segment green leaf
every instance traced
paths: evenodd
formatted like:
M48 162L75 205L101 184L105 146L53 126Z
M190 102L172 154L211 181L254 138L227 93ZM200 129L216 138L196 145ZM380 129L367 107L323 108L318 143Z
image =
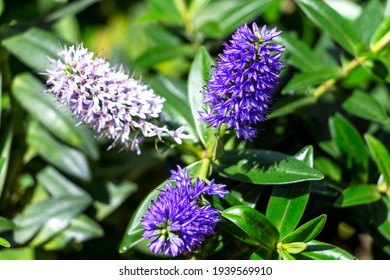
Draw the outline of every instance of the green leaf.
M274 251L276 243L279 238L279 234L277 229L273 225L263 214L256 210L245 205L240 205L225 209L222 213L222 217L221 226L232 234L237 238L241 240L243 236L247 236L241 241L247 242L252 245L258 245L270 250ZM247 239L248 236L251 240Z
M284 186L274 186L267 206L266 217L275 225L279 232L280 238L282 238L292 231L298 224L304 213L309 197L311 182L304 182L300 183L297 183L287 188ZM313 148L309 146L296 153L295 158L302 161L311 167L313 166Z
M95 197L94 206L96 210L96 220L101 221L111 214L115 210L133 193L137 191L138 187L135 183L128 181L123 181L119 184L115 184L111 182L107 182L104 186L99 188L97 192L98 196Z
M285 46L287 54L290 55L287 62L297 68L303 72L314 72L322 68L322 64L320 60L310 47L308 45L291 34L287 33L283 33L278 37L274 38L274 41Z
M0 169L0 197L1 197L4 185L8 172L8 167L9 161L12 142L13 136L13 122L9 120L2 127L0 135L0 157L4 159L5 159Z
M315 159L314 164L315 168L319 170L321 172L327 177L337 182L340 182L342 178L342 172L340 168L335 162L328 158L324 157L320 157Z
M307 243L308 247L305 251L295 255L296 259L309 260L356 260L356 257L344 250L340 248L333 245L318 241L313 240Z
M2 0L0 0L0 16L1 16L4 10L4 1Z
M70 175L74 176L80 179L87 181L91 179L91 172L86 157L79 151L64 145L57 141L36 122L31 122L27 134L27 143L43 158L47 161L56 166L56 167Z
M168 115L169 119L176 124L185 125L187 130L189 130L195 136L196 130L195 123L191 113L191 109L189 103L185 85L179 80L159 75L154 78L156 79L151 80L151 87L157 94L165 99L163 111L165 115Z
M127 226L126 231L119 246L119 253L125 253L130 249L141 243L144 239L142 237L143 229L140 223L142 216L144 216L152 203L152 201L155 201L159 194L161 189L165 186L166 182L164 181L147 195L141 202L137 207L132 216ZM201 161L199 161L186 167L190 175L197 172L201 166Z
M61 50L61 42L58 41L58 37L51 33L37 28L33 27L22 33L3 40L2 45L12 54L25 64L30 67L39 72L45 72L52 67L49 61L48 57L54 58L58 58L58 54Z
M282 249L286 251L291 254L296 254L300 253L305 250L307 249L308 245L304 242L293 242L291 243L281 244Z
M85 131L85 127L76 127L77 122L57 107L54 96L44 93L45 88L39 80L29 73L24 73L15 77L12 84L12 92L15 97L23 108L42 123L46 128L60 139L66 143L82 150L88 154L91 158L96 159L98 158L98 150L96 144L96 140L89 134Z
M367 46L370 44L372 36L381 22L383 17L383 9L381 5L378 0L371 0L366 6L363 11L353 24L353 27L358 35L362 43Z
M343 102L342 107L347 111L352 114L361 118L373 121L382 122L387 121L388 117L383 107L374 98L367 94L363 92L356 90L347 100Z
M344 18L334 10L330 7L322 0L297 0L296 2L306 15L320 28L327 33L346 50L351 54L355 54L357 47L359 44L359 38L351 24Z
M48 22L55 21L68 16L75 15L81 12L89 7L95 3L99 2L99 0L82 0L84 1L79 1L70 3L56 10L50 14L46 17L46 22Z
M197 133L199 138L204 145L207 146L208 140L207 136L209 132L215 130L213 129L207 128L207 123L200 121L200 116L198 112L205 106L202 102L204 97L202 93L207 80L209 79L209 74L212 70L213 61L206 49L202 47L195 56L190 69L188 79L188 88L189 100L194 123L195 123Z
M282 243L303 242L308 242L314 239L322 230L325 224L326 220L326 215L323 214L316 218L302 225L292 232L287 235L282 239L281 240Z
M271 119L287 115L293 113L298 110L308 106L314 104L314 99L309 96L287 96L275 103L274 109L271 114L268 115L267 119Z
M35 249L31 247L22 247L20 248L13 248L5 250L0 250L0 260L34 260L35 258Z
M363 140L361 136L355 127L345 118L341 114L337 113L330 119L330 129L332 137L337 145L342 154L344 154L346 158L346 164L349 169L353 169L353 167L357 167L362 169L361 172L366 172L368 167L368 155L366 147Z
M375 202L373 205L373 217L374 219L373 223L374 225L381 234L383 237L387 239L387 241L390 241L390 201L388 197L381 197L383 198L379 201Z
M388 42L388 38L390 35L390 15L388 15L381 23L376 30L372 38L370 43L371 49L375 52L382 48L383 48L385 43Z
M80 187L76 185L64 176L54 168L50 166L48 166L38 173L37 176L38 182L40 182L50 194L51 196L55 197L68 196L66 195L77 196L83 196L87 198L91 198L89 194L84 190Z
M238 26L243 25L245 22L250 23L265 10L272 1L270 0L257 1L247 0L236 0L226 1L221 0L217 1L213 1L202 10L194 19L194 24L198 30L203 31L204 35L212 36L220 38L225 37L229 35L236 30ZM214 25L215 27L211 29L204 26ZM206 31L218 30L217 33Z
M0 233L3 232L8 231L14 228L15 226L15 224L10 220L0 216Z
M376 185L370 184L365 185L361 185L353 186L346 188L335 202L335 206L342 207L347 207L365 204L373 202L378 200L381 198L381 194L377 190Z
M342 73L340 68L331 68L329 69L323 69L307 72L299 73L295 75L283 89L282 93L292 92L305 89L308 87L317 85L327 80L341 77Z
M215 169L220 175L234 180L256 184L285 184L311 180L319 180L323 179L323 175L318 171L312 168L303 162L296 159L296 158L277 152L262 150L246 149L248 150L236 150L226 151L215 164Z
M8 241L1 237L0 238L0 246L2 246L8 248L12 245L8 242Z
M71 243L81 243L95 238L99 238L104 235L104 231L102 227L92 219L87 216L83 214L79 214L70 222L69 226L56 235L46 243L42 246L47 250L61 250Z
M364 136L370 152L373 159L375 163L381 174L383 174L386 182L390 187L390 156L389 152L385 146L378 139L373 136L369 134L365 134Z
M71 219L84 210L92 202L89 198L74 196L64 196L60 197L54 197L35 204L28 204L23 211L15 216L14 221L16 225L14 232L15 243L22 244L29 240L38 232L32 243L38 245L44 242L69 225Z

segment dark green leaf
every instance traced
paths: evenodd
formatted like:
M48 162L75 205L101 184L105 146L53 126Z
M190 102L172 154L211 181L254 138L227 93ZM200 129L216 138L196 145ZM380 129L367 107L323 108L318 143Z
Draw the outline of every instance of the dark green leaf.
M247 242L252 245L258 245L270 250L274 250L276 243L279 238L279 234L277 229L273 225L263 214L248 206L240 205L225 209L222 213L222 217L224 218L221 222L221 226L227 230L237 238L241 240L243 236L249 237L251 240L245 238L241 241Z
M274 109L271 114L267 115L267 119L272 119L274 118L284 116L293 113L298 110L308 106L314 104L314 99L309 96L287 96L282 99L275 104Z
M202 47L198 52L195 57L191 66L188 79L188 88L189 100L192 114L198 136L202 143L206 146L208 142L207 136L209 132L214 129L207 128L207 123L200 121L200 116L198 112L201 111L204 106L202 102L204 97L202 93L206 82L209 78L209 74L212 70L213 61L206 49Z
M82 1L72 2L65 6L56 10L52 13L47 16L46 19L47 22L55 21L67 16L74 15L86 9L93 4L99 2L99 0L84 0Z
M345 189L336 201L334 206L345 207L360 205L370 203L378 200L381 198L381 194L377 190L375 185L370 185L362 185L352 186Z
M104 186L99 188L98 194L100 194L99 197L95 198L94 206L96 210L96 220L101 221L111 214L115 210L133 193L139 189L135 183L128 181L122 181L119 185L115 184L111 182L107 182Z
M340 248L333 245L314 240L307 243L308 247L305 251L294 256L298 259L309 260L356 260L356 257L355 257L346 251Z
M16 225L14 232L14 239L18 244L22 244L29 240L39 231L39 233L34 238L33 243L37 245L48 240L51 237L69 225L72 218L84 210L91 202L89 198L74 196L64 196L60 197L56 197L34 204L30 204L20 213L15 216L14 221Z
M355 54L357 47L359 44L359 38L351 24L344 18L334 10L330 7L322 0L297 0L296 2L306 15L320 28L327 33L346 50L351 54Z
M374 222L373 220L374 225L384 238L389 242L390 240L390 201L388 197L381 197L383 198L379 201L375 202L373 205L373 212Z
M326 215L323 214L316 218L302 225L292 232L290 233L282 239L281 240L282 243L303 242L308 242L312 240L320 233L324 226L326 221Z
M277 37L273 40L278 43L284 45L288 54L290 54L289 59L286 61L299 69L303 72L309 72L316 71L322 68L322 64L320 60L310 47L302 41L298 39L294 36L287 33L282 33L281 37Z
M119 247L119 252L124 253L138 244L143 241L142 235L143 233L143 229L140 223L142 218L146 213L152 202L155 201L159 194L161 189L165 186L166 182L163 182L148 194L137 207L127 226L126 231L122 239L121 243ZM201 161L199 161L186 167L189 174L197 173L201 165Z
M90 180L91 174L89 166L86 157L79 151L62 144L56 140L46 131L38 123L32 122L29 127L27 135L27 143L43 158L63 171L82 180Z
M237 186L231 189L229 193L225 195L225 199L231 206L238 205L246 205L253 208L255 207L258 200L263 190L263 186L253 187L252 185L244 184L246 183L242 183Z
M215 165L216 171L222 176L239 181L257 184L285 184L311 180L320 180L324 177L320 172L293 157L277 152L262 150L232 150L224 153Z
M0 233L3 232L13 229L15 226L15 224L10 220L3 217L0 217Z
M87 241L91 239L102 237L104 234L103 228L97 223L94 220L83 214L79 214L70 222L69 226L56 235L46 243L42 246L47 250L61 250L65 248L68 244L73 243L81 243Z
M30 67L39 72L44 72L52 68L50 63L48 57L54 58L58 58L58 54L61 50L61 44L56 36L52 33L34 27L21 34L6 39L1 43L7 50L25 64Z
M381 122L385 122L388 118L388 117L384 109L374 98L367 94L363 92L359 91L355 91L342 105L343 108L350 113L361 118L374 121Z
M293 92L299 90L303 90L308 87L317 85L327 80L341 77L342 73L340 68L333 68L329 69L324 69L296 74L283 89L281 93Z
M48 94L44 93L45 88L39 80L29 73L24 73L15 77L12 84L12 92L15 98L17 99L21 106L37 119L49 130L60 139L66 143L85 151L88 155L94 159L98 158L98 152L95 139L89 134L84 131L84 127L76 127L77 122L57 107L54 97Z
M384 175L387 185L390 185L390 156L389 152L385 146L377 139L373 136L369 134L365 134L364 136L370 152L373 159L376 164L377 168L379 169L380 173Z
M380 24L382 20L383 14L383 9L381 5L378 0L371 0L366 6L361 14L355 21L353 24L353 27L358 35L362 43L367 46L370 44L373 35L377 28Z
M346 164L349 169L357 166L363 169L362 171L365 172L368 166L368 155L366 147L363 140L361 136L355 127L348 120L338 113L336 113L330 120L330 130L333 138L338 147L342 154L346 155Z

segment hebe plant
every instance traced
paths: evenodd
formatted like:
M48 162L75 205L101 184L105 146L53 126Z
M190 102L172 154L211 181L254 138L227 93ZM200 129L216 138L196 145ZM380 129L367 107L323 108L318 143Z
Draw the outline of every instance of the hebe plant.
M126 16L116 13L111 1L32 2L30 18L20 18L18 5L0 1L1 43L0 228L0 253L2 259L61 258L110 258L265 259L325 259L388 258L390 253L390 169L389 142L390 1L326 1L322 0L270 1L197 1L161 1L147 0L130 5ZM85 20L93 9L111 11L112 21L107 22L106 31L101 31ZM95 45L97 38L105 38L107 51ZM370 249L361 254L362 243Z

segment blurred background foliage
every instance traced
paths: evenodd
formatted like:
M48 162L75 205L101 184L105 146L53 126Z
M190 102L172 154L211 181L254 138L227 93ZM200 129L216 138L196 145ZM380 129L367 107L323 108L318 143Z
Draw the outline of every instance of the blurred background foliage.
M287 47L284 57L286 65L276 92L273 111L258 138L250 143L231 143L249 148L274 150L292 155L310 144L314 150L314 166L325 175L325 180L313 182L310 200L302 222L327 213L328 219L325 228L317 239L334 244L362 258L387 259L390 253L390 166L389 152L390 146L390 97L389 93L390 71L389 53L390 1L372 0L368 1L216 0L149 0L141 1L107 0L100 1L0 0L1 114L0 163L0 245L11 248L0 248L0 259L142 259L151 257L146 251L139 249L119 254L118 249L130 217L141 200L169 176L169 170L178 164L189 164L197 159L195 153L148 143L140 155L107 150L104 139L97 139L87 127L77 126L66 110L56 108L50 97L37 94L44 91L42 74L49 66L46 56L56 57L62 46L78 42L110 60L111 64L121 64L137 77L150 84L156 93L166 98L165 115L168 120L188 125L185 113L188 108L187 79L194 56L203 46L215 60L223 44L240 25L254 21L284 31L279 41ZM177 114L174 102L181 102L183 113ZM216 258L226 258L230 256L221 254Z

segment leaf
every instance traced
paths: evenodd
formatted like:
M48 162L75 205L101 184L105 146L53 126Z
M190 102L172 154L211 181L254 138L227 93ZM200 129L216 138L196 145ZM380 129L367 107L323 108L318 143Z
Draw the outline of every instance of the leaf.
M2 246L8 248L12 245L8 242L8 241L1 237L0 238L0 246Z
M383 174L385 178L386 183L390 186L390 156L389 152L385 146L378 139L373 136L369 134L365 134L364 136L370 152L373 159L375 163L381 174Z
M304 213L309 197L311 182L303 182L301 183L297 183L292 185L287 188L284 186L273 186L271 196L268 203L266 213L267 217L279 231L280 238L282 238L292 231L298 224ZM313 148L309 146L296 153L295 158L305 163L312 168L313 164Z
M4 9L4 1L2 0L0 0L0 17L3 13Z
M282 33L280 36L273 39L275 42L285 46L286 52L290 55L287 63L291 64L303 72L309 72L316 71L322 68L322 64L320 60L310 47L302 41L298 39L290 33Z
M79 151L64 145L57 141L47 132L40 126L36 123L32 122L29 127L27 135L27 142L31 147L35 149L38 154L47 161L68 174L83 180L87 181L91 179L91 172L86 157Z
M357 116L361 118L373 121L382 122L387 121L388 117L383 107L374 98L367 94L363 92L356 90L347 100L343 102L342 107L347 111L353 115Z
M304 242L294 242L290 243L282 244L281 247L286 251L291 254L296 254L300 253L305 250L307 249L308 245Z
M88 198L76 196L64 196L60 197L54 197L35 204L28 204L23 211L15 216L14 221L16 225L14 232L15 243L22 244L30 240L41 228L41 230L34 238L33 243L37 245L46 241L51 237L69 225L72 218L84 210L92 201Z
M98 151L95 139L84 131L84 127L76 127L77 121L57 108L54 96L44 93L45 88L39 80L29 73L23 73L15 77L12 84L12 91L13 95L24 109L37 119L51 132L66 143L82 150L88 154L91 158L96 159L98 158Z
M256 210L250 207L243 205L239 205L224 210L221 215L224 218L221 222L221 226L226 229L237 238L241 239L242 236L246 236L252 239L248 244L254 245L258 245L270 250L273 251L275 248L276 243L279 238L279 234L277 229L273 225L263 214ZM247 242L249 241L246 237L243 241Z
M3 40L2 44L7 50L21 61L21 62L39 72L44 72L52 68L48 58L49 57L54 58L52 59L58 58L58 54L61 50L61 44L56 36L52 33L33 27L22 33Z
M247 150L234 150L226 151L219 159L215 165L215 169L220 175L234 180L256 184L285 184L313 180L319 180L323 179L323 175L318 171L312 168L306 164L290 156L277 152L262 150L245 149Z
M168 116L172 122L182 124L180 125L185 125L187 129L195 136L196 130L195 123L191 113L191 107L190 109L187 93L185 87L180 80L175 80L175 79L159 75L151 81L151 88L160 96L166 99L163 110L164 114Z
M275 104L274 108L271 114L268 115L267 119L271 119L287 115L295 112L300 109L304 108L310 105L314 104L314 99L309 96L286 96Z
M376 185L370 184L365 185L359 185L353 186L346 188L335 202L335 206L342 207L347 207L365 204L373 202L378 200L381 198L381 194L377 190Z
M356 257L352 255L346 251L340 248L333 245L318 241L313 240L307 243L308 247L305 251L295 255L296 259L309 260L307 259L314 260L356 260Z
M349 169L356 167L362 168L363 173L368 169L368 154L365 145L361 136L355 127L345 118L341 114L337 113L330 119L330 129L332 137L337 145L342 154L344 154L346 158L346 164Z
M81 12L97 2L99 2L99 0L82 0L84 1L79 1L70 3L61 8L58 9L53 12L46 17L46 22L52 22L71 15L76 15L76 14Z
M99 196L95 197L94 206L96 210L96 214L95 216L96 220L101 221L111 214L115 210L133 193L137 191L138 187L135 183L128 181L123 181L119 184L115 184L111 182L107 182L102 188L101 186L97 192Z
M281 240L282 243L303 242L308 242L314 239L322 230L325 224L326 220L326 215L323 214L316 218L302 225L292 232L287 235L282 239Z
M13 136L13 122L9 119L2 127L0 137L0 158L4 159L2 165L1 163L0 172L0 199L1 197L5 181L6 180L9 162L11 148Z
M92 219L87 216L88 215L80 214L70 221L69 226L56 235L46 243L42 246L47 250L63 250L68 244L73 243L81 243L95 238L99 238L104 235L104 231L102 227Z
M15 226L15 224L10 220L0 216L0 233L3 232L8 231L14 228Z
M364 10L356 20L353 24L353 27L358 35L362 43L367 46L370 44L372 36L381 22L383 17L383 9L381 5L378 0L370 0L364 8Z
M209 74L212 70L213 61L206 49L203 46L194 57L189 73L188 80L188 87L189 101L193 118L198 136L203 145L207 146L208 140L207 136L209 132L215 130L211 128L207 128L207 123L200 121L199 111L203 110L204 105L203 105L202 101L204 97L202 93L207 80L209 79Z
M308 87L317 85L327 80L341 77L342 73L340 68L331 68L329 69L322 69L314 71L299 73L295 75L283 89L282 93L292 92L305 89Z
M388 197L382 197L382 199L378 201L373 204L373 224L381 234L388 241L390 241L390 201Z
M322 0L297 0L296 2L306 15L320 28L326 32L347 51L352 54L355 54L357 47L359 44L359 38L351 24L344 18L334 10L330 7Z
M340 168L335 162L328 158L324 157L320 157L315 159L314 163L315 168L319 170L321 172L327 177L337 182L340 182L342 178L342 173Z
M20 248L13 248L5 250L0 250L0 260L34 260L35 258L35 249L31 247L22 247Z
M379 50L384 47L384 43L389 40L388 39L389 35L390 37L390 15L388 15L381 23L376 30L373 36L372 37L370 44L371 49L375 52Z
M64 176L54 168L50 166L48 166L38 173L37 176L38 182L40 182L50 194L51 196L55 197L68 196L66 195L77 196L81 196L91 199L90 195L84 190L80 187L76 185Z
M166 182L165 181L159 185L147 195L144 198L141 202L137 207L132 216L127 226L125 233L119 246L119 253L125 253L130 249L141 243L144 239L142 237L143 229L140 223L142 216L144 216L151 205L153 200L154 202L159 195L161 189L165 186ZM189 174L196 173L199 169L201 165L201 161L199 161L186 167Z

